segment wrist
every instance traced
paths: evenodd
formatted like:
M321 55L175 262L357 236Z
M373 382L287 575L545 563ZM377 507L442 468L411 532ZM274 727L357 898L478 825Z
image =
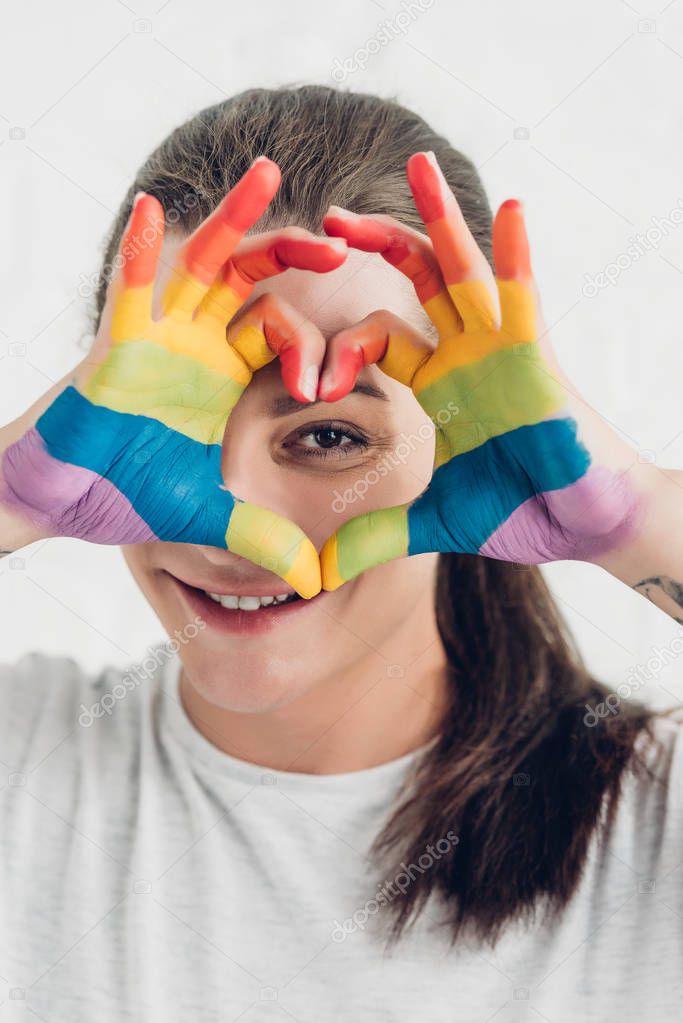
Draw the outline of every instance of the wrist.
M683 579L683 472L671 469L663 469L648 463L638 463L628 473L627 479L635 494L635 506L631 523L625 540L618 546L594 559L596 563L629 586L636 587L649 578L666 576Z
M27 447L26 441L40 417L73 378L73 371L56 384L15 420L0 427L0 550L7 552L15 551L33 542L57 534L47 527L45 515L35 506L36 502L28 499L26 493L31 460L19 454L19 447ZM57 499L59 494L47 484L40 503L49 505Z
M32 520L29 510L22 507L5 478L5 451L0 434L0 554L9 554L38 540L44 538L47 534Z

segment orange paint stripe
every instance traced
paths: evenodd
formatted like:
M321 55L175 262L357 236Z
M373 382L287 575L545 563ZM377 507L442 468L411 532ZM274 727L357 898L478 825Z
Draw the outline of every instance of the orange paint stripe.
M447 285L459 283L472 277L475 254L466 250L458 236L457 226L447 219L443 218L427 225L428 233L435 249L444 279Z
M144 287L154 282L164 233L164 214L162 205L154 196L141 192L134 203L129 225L121 244L120 253L124 260L123 269L123 276L125 284L132 287Z
M268 206L279 186L281 175L276 163L265 158L259 158L226 196L216 210L201 226L190 239L183 252L184 263L189 273L206 285L213 281L243 235L258 219Z
M416 153L407 161L407 174L419 213L428 228L432 222L442 219L446 214L447 204L447 198L439 172L426 153Z
M530 251L524 221L522 207L518 200L510 199L503 203L496 217L493 234L493 252L497 276L502 279L529 281L531 276Z
M412 282L420 302L423 305L440 293L444 292L443 284L437 269L425 277L425 269L427 265L421 255L417 252L408 250L407 254L401 261L394 264L398 270L407 276Z

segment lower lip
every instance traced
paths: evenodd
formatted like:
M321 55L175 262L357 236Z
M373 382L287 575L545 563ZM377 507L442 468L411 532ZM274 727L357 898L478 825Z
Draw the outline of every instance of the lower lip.
M271 605L252 611L225 608L207 595L203 590L193 587L186 583L167 573L194 614L200 616L209 628L226 634L259 635L292 621L295 617L304 614L324 596L324 591L309 600L302 599L279 605Z

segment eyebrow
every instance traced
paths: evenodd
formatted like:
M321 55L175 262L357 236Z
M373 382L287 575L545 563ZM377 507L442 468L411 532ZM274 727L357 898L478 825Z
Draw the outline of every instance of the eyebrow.
M273 418L278 418L313 407L324 402L319 399L304 404L288 394L274 399L266 405L265 413ZM390 401L387 393L376 385L358 381L349 394L358 394L384 401ZM323 404L330 405L329 401Z

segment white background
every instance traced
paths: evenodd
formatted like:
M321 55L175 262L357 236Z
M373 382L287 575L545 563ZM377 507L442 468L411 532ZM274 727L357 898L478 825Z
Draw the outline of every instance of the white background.
M308 82L337 85L333 72L346 60L354 64L341 87L394 97L415 109L479 166L493 205L512 194L525 200L545 312L562 362L589 402L662 469L683 464L681 289L683 285L683 227L674 227L640 259L623 268L616 283L587 298L584 283L627 252L630 239L683 205L683 1L574 0L561 4L540 0L428 1L402 5L394 0L350 0L331 6L312 0L231 5L221 0L166 1L67 0L55 5L24 0L4 13L0 92L0 223L0 419L9 421L79 360L88 331L88 307L78 293L80 281L98 269L104 235L135 169L168 131L201 108L246 88ZM0 561L1 660L11 661L30 648L71 655L89 668L137 659L162 631L130 580L117 550L54 539L22 551L22 561ZM680 628L630 590L590 566L563 563L546 570L559 602L593 671L616 685L682 633ZM683 701L683 659L679 657L641 690L661 706ZM375 42L381 25L409 12L408 26L386 46Z

